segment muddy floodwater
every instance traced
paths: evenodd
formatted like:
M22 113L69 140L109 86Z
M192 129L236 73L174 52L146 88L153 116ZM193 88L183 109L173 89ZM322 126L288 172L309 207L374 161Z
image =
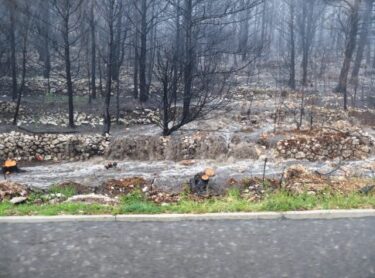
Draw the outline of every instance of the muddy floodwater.
M259 176L263 176L264 160L246 160L221 162L210 160L205 160L195 161L195 165L185 166L180 163L171 161L127 161L119 162L118 167L107 170L104 166L106 162L104 159L98 158L82 162L67 162L63 163L23 167L26 172L12 175L8 178L13 181L41 188L44 188L54 184L68 181L80 183L89 186L97 186L109 179L119 179L129 177L142 177L149 181L155 186L161 189L176 190L181 189L182 185L199 172L208 167L213 167L218 175L214 178L218 183L222 183L231 178L240 179L248 177ZM295 164L302 164L307 168L318 172L324 174L328 173L338 168L333 162L314 162L290 160L284 161L272 161L267 163L265 173L267 177L276 178L280 178L284 170L289 166ZM374 172L366 166L375 162L375 157L364 161L355 161L343 162L338 169L332 175L343 175L348 174L361 177L375 177Z

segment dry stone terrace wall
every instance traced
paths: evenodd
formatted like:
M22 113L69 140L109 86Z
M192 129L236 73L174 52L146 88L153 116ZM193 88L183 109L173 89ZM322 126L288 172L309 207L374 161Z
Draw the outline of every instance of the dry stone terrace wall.
M223 159L231 157L238 159L257 159L261 152L260 147L244 137L239 139L229 141L224 136L208 134L210 135L176 136L167 137L155 136L121 136L114 138L104 137L100 135L61 135L53 134L31 135L18 132L0 133L0 161L5 159L12 158L25 161L40 158L44 160L84 160L94 156L98 156L107 155L110 159L125 160L123 159L148 161L157 160L173 160L177 161L187 159Z
M277 146L277 150L281 157L285 158L306 159L311 161L330 160L338 158L342 160L353 160L364 159L370 155L370 153L374 151L374 141L368 136L357 134L351 134L347 132L322 132L316 131L311 134L305 135L302 134L293 136L290 138L278 142Z
M18 121L18 125L22 126L39 125L57 126L62 127L67 127L69 123L68 113L51 111L33 111L20 106L20 113ZM128 126L151 124L160 122L159 115L157 110L147 109L143 109L138 107L131 111L121 112L120 114L119 123ZM103 125L103 119L102 115L75 111L74 114L75 126L85 126L98 127ZM16 108L16 103L9 101L0 101L0 123L11 124L13 121L13 115ZM112 121L116 121L116 117L112 114Z
M1 133L0 136L0 160L4 160L9 158L13 158L19 160L33 160L37 158L45 160L82 160L87 159L93 156L103 155L109 144L109 138L98 135L58 135L52 134L30 135L17 132Z

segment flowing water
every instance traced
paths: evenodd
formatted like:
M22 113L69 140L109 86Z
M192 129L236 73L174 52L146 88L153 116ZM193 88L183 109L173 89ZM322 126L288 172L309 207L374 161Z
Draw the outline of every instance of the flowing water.
M207 167L213 167L218 175L214 178L218 182L224 182L232 177L239 180L246 177L259 176L263 176L264 160L246 160L219 162L212 160L198 160L194 165L188 166L184 166L177 162L169 161L124 161L119 163L117 168L106 170L104 167L106 161L103 159L93 159L85 162L69 162L58 164L42 165L22 168L27 172L19 174L12 175L8 178L13 181L22 183L41 188L66 181L76 182L90 186L97 186L109 179L118 179L128 177L143 177L151 182L157 187L170 190L176 190L180 189L182 184L186 182L197 173L203 170ZM307 168L313 170L317 170L321 173L327 173L336 167L330 163L288 160L280 162L272 162L267 163L265 173L267 177L280 178L283 171L289 166L295 164L302 164ZM375 157L365 161L354 161L343 163L341 168L346 171L350 171L359 176L368 177L375 177L374 172L365 167L371 163L375 163ZM342 171L338 170L333 175L343 175Z

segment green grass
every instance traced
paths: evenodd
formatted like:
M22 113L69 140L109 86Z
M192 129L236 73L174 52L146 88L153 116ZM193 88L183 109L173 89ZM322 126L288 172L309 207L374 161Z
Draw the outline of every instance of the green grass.
M31 204L23 204L15 206L7 202L0 203L0 216L15 215L59 215L63 214L76 215L109 214L147 214L170 213L205 213L228 212L244 212L304 210L321 209L346 209L369 208L375 208L375 195L368 196L355 193L347 195L328 193L313 195L304 194L294 195L282 191L268 194L262 201L250 201L240 196L238 190L230 190L225 197L215 198L199 201L191 200L185 195L179 203L164 205L159 205L145 199L140 192L134 192L122 198L120 205L116 206L91 205L83 204L69 203L37 205Z
M145 200L140 191L135 191L123 197L122 202L121 209L121 213L125 214L127 213L132 214L130 213L141 214L153 214L162 213L162 206L156 204L152 202Z

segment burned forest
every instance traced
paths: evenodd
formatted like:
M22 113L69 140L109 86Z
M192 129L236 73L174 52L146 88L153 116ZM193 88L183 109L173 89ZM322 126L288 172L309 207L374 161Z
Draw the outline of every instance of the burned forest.
M185 194L198 203L211 198L219 198L234 189L249 203L261 202L276 192L287 192L288 196L304 195L315 196L358 194L375 197L375 0L25 0L0 0L0 159L2 174L0 178L0 202L6 203L16 198L15 203L43 205L70 202L96 203L117 206L128 196L138 194L144 200L165 208L179 202Z

